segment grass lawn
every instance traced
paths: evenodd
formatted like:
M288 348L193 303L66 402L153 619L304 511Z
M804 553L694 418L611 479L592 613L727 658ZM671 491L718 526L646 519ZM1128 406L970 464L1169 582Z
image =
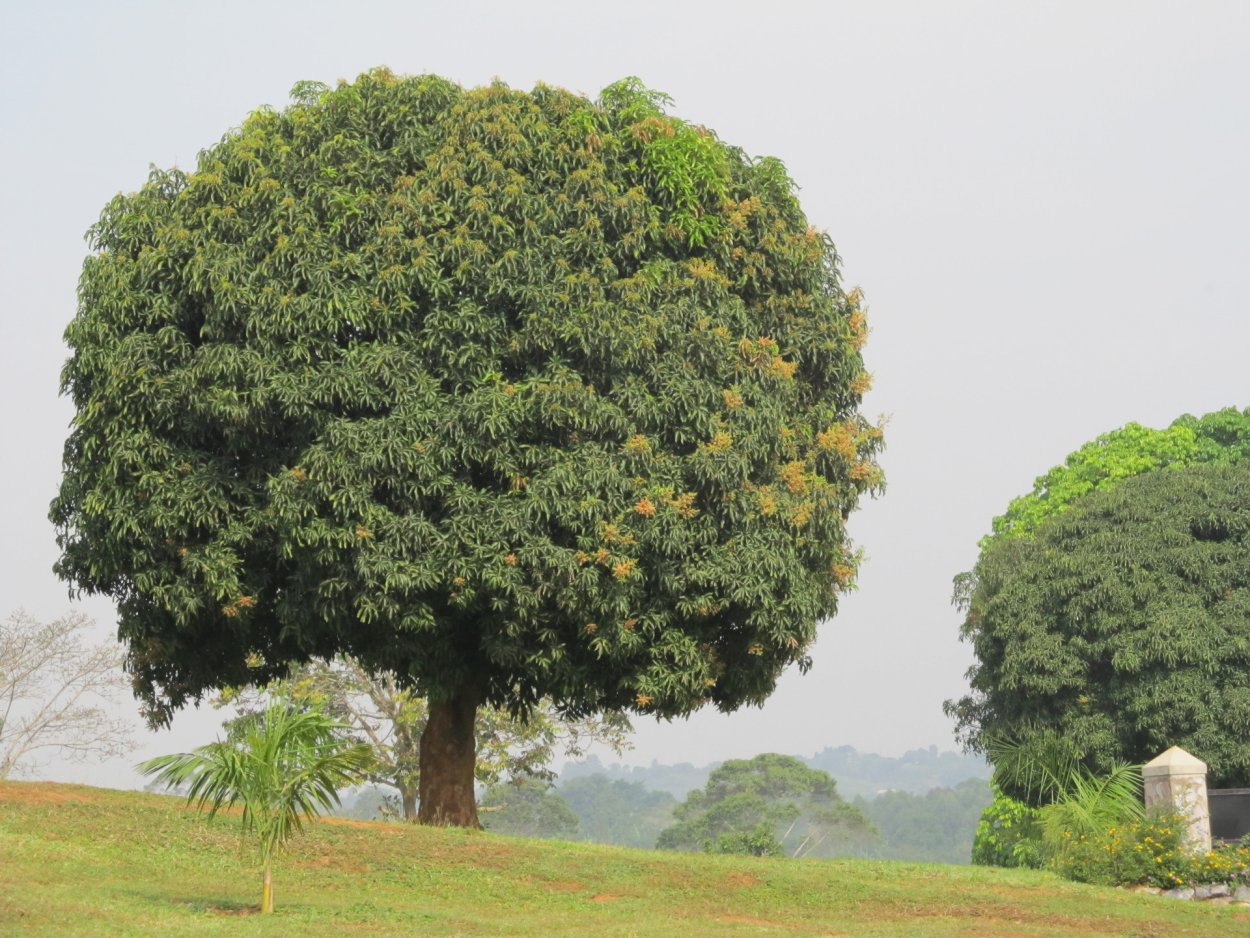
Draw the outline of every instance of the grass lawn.
M276 915L256 915L260 882L250 853L240 852L236 817L224 816L210 824L186 809L178 798L56 784L0 782L0 935L7 936L306 936L678 936L977 936L1136 936L1212 938L1250 935L1250 907L1182 902L1110 889L1077 886L1043 873L877 861L793 861L677 854L545 841L518 840L485 833L342 821L315 822L275 867Z

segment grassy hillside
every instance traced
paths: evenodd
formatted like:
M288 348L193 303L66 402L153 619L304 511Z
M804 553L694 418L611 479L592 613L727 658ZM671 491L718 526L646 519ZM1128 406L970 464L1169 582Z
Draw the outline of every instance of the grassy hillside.
M671 854L578 844L514 840L483 833L342 821L316 822L275 871L278 914L263 918L254 913L259 881L237 846L235 817L220 818L211 825L184 809L178 798L73 786L0 782L0 934L20 936L110 936L321 935L662 936L864 935L931 936L1229 936L1250 934L1250 908L1188 903L1064 883L1047 874L860 860L796 862Z

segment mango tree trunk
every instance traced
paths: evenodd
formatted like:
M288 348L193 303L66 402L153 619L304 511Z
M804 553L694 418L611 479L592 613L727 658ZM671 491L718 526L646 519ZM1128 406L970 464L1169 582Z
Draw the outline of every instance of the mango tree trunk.
M440 826L479 827L474 790L476 750L474 729L477 709L480 699L480 690L474 686L465 686L446 699L430 699L427 724L421 736L419 754L419 823Z

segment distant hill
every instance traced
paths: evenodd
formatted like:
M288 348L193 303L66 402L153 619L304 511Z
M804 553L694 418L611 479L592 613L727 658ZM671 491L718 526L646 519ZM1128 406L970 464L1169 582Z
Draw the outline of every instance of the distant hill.
M899 790L885 792L872 799L858 797L853 801L869 818L877 829L878 837L857 853L861 856L898 860L960 864L970 863L973 840L982 811L993 800L988 780L969 778L952 787L933 788L923 795Z
M969 863L971 842L980 812L990 800L990 767L982 758L930 748L912 750L897 758L861 752L850 746L828 747L810 757L798 756L804 762L833 776L843 797L856 803L871 819L881 835L858 852L865 856L947 863ZM690 763L664 764L654 760L650 766L607 765L594 756L565 766L559 777L557 791L565 791L570 784L600 786L592 790L601 795L603 786L613 783L619 786L618 796L633 788L635 801L640 790L669 794L680 802L694 789L702 788L720 761L697 767ZM622 810L619 798L579 804L574 810L582 818L586 839L643 846L657 832L647 826L646 835L627 841L618 832L638 823L642 810Z
M715 762L702 766L685 763L670 765L653 761L650 766L630 766L618 764L605 765L593 754L580 762L566 764L559 774L559 785L574 779L602 774L611 780L640 784L650 790L667 792L682 801L690 791L704 786L711 772L722 763Z
M982 758L948 751L939 752L936 746L909 751L899 758L861 752L850 746L826 748L812 756L796 756L810 766L823 770L836 779L840 793L848 800L860 796L869 799L888 791L903 791L923 795L935 788L952 788L967 779L988 779L992 771ZM594 755L580 762L567 764L560 773L560 782L601 773L610 779L642 784L653 791L667 791L681 801L692 790L703 786L720 761L697 767L691 763L665 764L655 761L649 766L606 765Z
M908 751L902 757L890 757L869 753L861 753L851 746L825 748L811 757L800 757L811 767L823 770L837 780L840 793L847 798L859 796L870 799L888 791L901 791L923 795L935 788L951 788L968 779L990 779L991 769L982 757L947 751L939 752L936 746Z

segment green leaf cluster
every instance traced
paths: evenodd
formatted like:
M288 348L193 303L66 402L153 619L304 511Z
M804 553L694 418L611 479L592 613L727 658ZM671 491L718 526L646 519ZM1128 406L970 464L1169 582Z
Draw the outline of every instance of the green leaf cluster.
M1037 808L1010 796L994 785L992 802L981 813L974 836L971 853L971 864L986 866L1040 868L1044 863L1041 831Z
M988 742L989 755L995 766L994 781L1000 789L1018 792L1031 803L1040 805L1034 815L1041 853L1052 866L1061 865L1075 839L1095 837L1144 818L1141 766L1114 761L1104 772L1096 772L1081 763L1081 750L1069 740L1035 728L1023 740L997 736Z
M200 155L194 171L155 170L140 191L113 198L91 231L62 383L76 410L53 514L62 553L56 570L77 589L114 597L136 687L154 722L213 689L271 680L293 663L344 653L436 700L473 685L484 702L522 713L546 697L571 715L625 709L672 718L709 703L727 710L766 699L786 665L806 666L817 623L833 614L857 567L844 523L863 493L880 489L880 433L857 409L869 382L859 353L867 332L860 294L842 290L833 243L804 219L780 162L753 160L705 130L662 113L663 98L631 80L608 88L598 103L554 87L465 89L435 76L401 78L379 69L335 88L301 82L286 110L258 110Z

